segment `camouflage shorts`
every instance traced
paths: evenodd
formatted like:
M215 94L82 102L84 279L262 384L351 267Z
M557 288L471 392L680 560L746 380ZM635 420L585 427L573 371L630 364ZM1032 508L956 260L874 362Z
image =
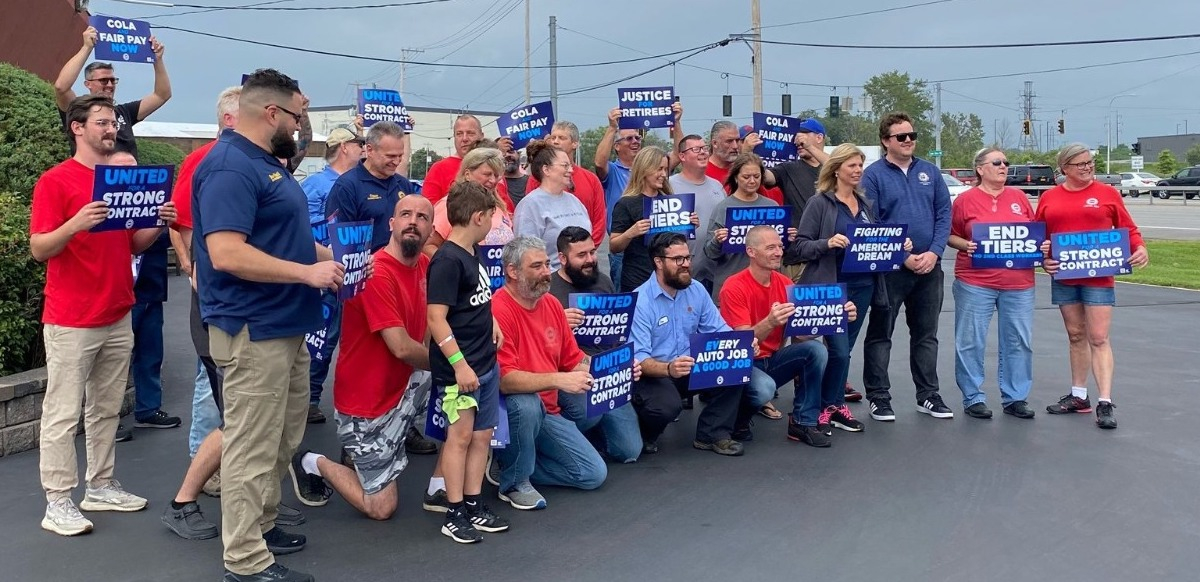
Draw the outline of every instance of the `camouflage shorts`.
M352 457L358 477L365 493L369 495L377 493L397 478L406 467L405 437L408 430L415 423L424 421L431 383L430 373L423 371L415 371L410 378L409 385L397 406L380 417L370 419L336 413L338 438Z

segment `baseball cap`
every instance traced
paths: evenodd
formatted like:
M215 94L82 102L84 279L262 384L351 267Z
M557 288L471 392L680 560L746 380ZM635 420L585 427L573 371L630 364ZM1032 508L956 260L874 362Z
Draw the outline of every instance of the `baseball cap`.
M803 133L815 133L824 135L826 132L822 124L815 118L806 118L798 126L797 131Z
M343 127L336 127L327 136L326 144L327 148L333 148L348 142L357 141L361 143L361 139L351 131Z
M743 125L739 130L739 138L744 139L749 134L754 132L754 128L750 125Z

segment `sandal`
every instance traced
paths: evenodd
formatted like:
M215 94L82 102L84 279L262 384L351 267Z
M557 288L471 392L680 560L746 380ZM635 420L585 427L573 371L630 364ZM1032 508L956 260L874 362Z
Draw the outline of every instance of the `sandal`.
M774 407L773 403L768 402L758 410L758 414L759 414L771 420L778 420L784 417L782 413Z

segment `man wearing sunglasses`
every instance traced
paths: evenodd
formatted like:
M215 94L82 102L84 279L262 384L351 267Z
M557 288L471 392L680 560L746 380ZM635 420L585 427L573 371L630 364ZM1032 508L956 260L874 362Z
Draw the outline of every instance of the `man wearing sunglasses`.
M880 222L906 224L913 248L902 270L884 276L889 307L885 312L872 307L864 348L864 368L863 377L872 419L879 421L895 421L895 414L891 406L889 367L892 333L901 307L905 308L910 337L910 367L916 391L917 411L938 418L951 419L954 414L940 398L937 373L938 321L943 302L943 274L940 261L950 234L951 204L949 192L939 169L933 163L914 157L918 134L914 131L911 117L904 113L888 113L880 122L879 134L885 157L865 169L862 180L867 198L877 212Z
M64 66L54 83L56 103L63 125L67 126L66 109L76 95L72 87L82 71L84 75L84 85L92 95L99 95L115 100L115 91L119 81L111 63L94 62L83 68L98 40L98 31L90 26L83 32L83 46ZM172 92L163 57L164 47L153 35L150 40L155 59L153 66L155 79L153 92L139 100L116 105L116 117L118 125L116 144L117 151L129 152L136 157L138 152L132 126L143 120L163 106L171 98ZM72 142L70 146L72 154L76 145Z

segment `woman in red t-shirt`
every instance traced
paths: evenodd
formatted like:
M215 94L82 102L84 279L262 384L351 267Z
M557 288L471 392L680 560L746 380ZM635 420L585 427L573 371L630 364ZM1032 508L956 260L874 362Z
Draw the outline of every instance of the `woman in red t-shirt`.
M1114 363L1109 337L1112 309L1115 302L1115 283L1112 277L1093 278L1052 281L1052 303L1059 306L1070 343L1071 392L1046 409L1052 414L1086 413L1092 410L1086 387L1089 369L1095 379L1099 395L1096 410L1098 427L1108 429L1116 428L1111 392ZM1131 254L1128 263L1135 267L1145 266L1149 260L1147 249L1117 190L1094 179L1095 164L1088 146L1075 142L1063 148L1057 156L1057 163L1066 178L1064 183L1045 192L1039 201L1035 219L1046 223L1048 237L1053 238L1056 233L1129 228ZM1051 274L1057 271L1058 261L1049 257L1044 263L1044 269Z
M1009 163L1003 151L997 148L985 148L976 155L973 165L980 181L977 186L959 195L953 204L949 245L957 250L953 288L955 308L955 377L963 398L965 413L973 418L990 419L992 415L981 387L985 378L984 363L989 326L994 315L998 318L999 353L997 380L1001 391L1003 411L1018 418L1031 419L1036 414L1028 407L1027 400L1032 384L1032 329L1034 298L1034 269L976 268L971 262L978 245L971 239L974 224L1020 223L1033 221L1034 211L1022 190L1005 186ZM1048 251L1048 240L1038 243L1043 253Z

